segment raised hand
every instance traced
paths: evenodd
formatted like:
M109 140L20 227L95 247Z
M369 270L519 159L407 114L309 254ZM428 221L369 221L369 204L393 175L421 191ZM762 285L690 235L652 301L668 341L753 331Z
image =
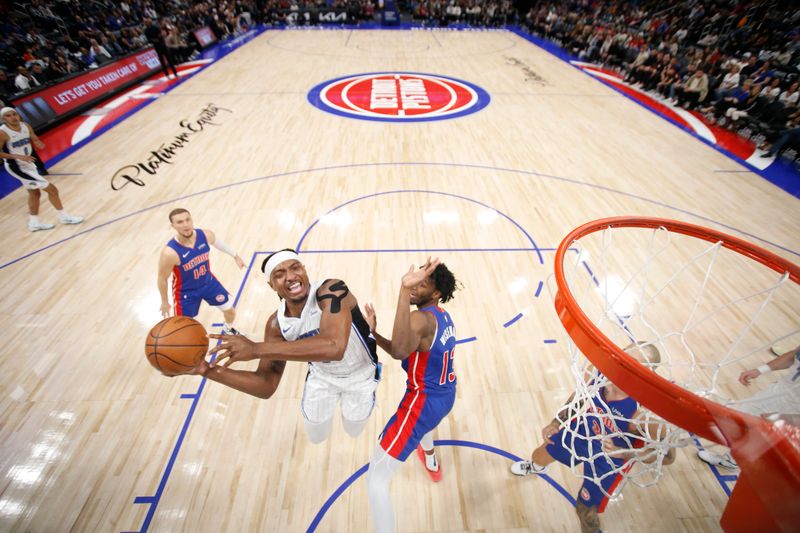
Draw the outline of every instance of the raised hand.
M377 323L377 319L376 314L374 308L371 303L366 303L364 307L364 317L370 329L370 332L375 332Z
M418 285L433 273L435 269L440 263L439 258L431 259L429 256L426 263L416 270L413 264L407 273L402 277L401 282L403 288L412 288Z
M225 360L223 367L228 367L235 362L252 360L256 358L254 354L254 342L241 335L230 335L208 334L209 338L222 340L222 342L209 351L209 355L213 355L218 354L212 366L219 366Z

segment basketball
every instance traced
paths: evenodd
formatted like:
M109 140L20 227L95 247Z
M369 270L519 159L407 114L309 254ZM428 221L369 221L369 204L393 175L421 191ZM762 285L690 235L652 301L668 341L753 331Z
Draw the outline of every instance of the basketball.
M151 365L164 374L172 376L186 373L203 359L208 350L208 338L204 327L198 322L190 317L176 316L162 320L151 329L146 340L145 351L147 359Z

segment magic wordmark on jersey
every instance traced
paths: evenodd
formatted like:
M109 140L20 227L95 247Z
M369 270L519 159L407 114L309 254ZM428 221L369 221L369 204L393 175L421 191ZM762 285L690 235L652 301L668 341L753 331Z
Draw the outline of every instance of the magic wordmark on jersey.
M462 80L439 75L408 72L379 72L353 75L324 82L314 87L308 94L309 103L322 110L341 116L365 120L393 122L414 122L440 120L459 117L477 112L489 104L490 98L487 92L478 86Z

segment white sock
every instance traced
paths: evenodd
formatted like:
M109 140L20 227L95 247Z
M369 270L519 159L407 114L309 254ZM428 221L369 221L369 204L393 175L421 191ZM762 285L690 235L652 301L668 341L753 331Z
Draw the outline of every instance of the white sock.
M227 322L224 322L224 328L228 330L233 329L233 325Z
M439 466L436 458L435 453L431 454L425 453L426 465L427 469L431 471L435 472L439 470Z
M425 452L426 466L428 469L435 472L439 470L438 463L436 459L435 453L431 454L426 453L434 450L433 434L433 430L424 435L421 440L420 444L424 452Z
M56 210L59 218L59 220L63 220L65 218L69 217L70 215L62 209L63 210Z
M39 224L40 222L38 216L39 215L29 215L29 222L32 224Z
M377 533L394 533L396 529L394 512L389 489L390 483L395 473L402 463L398 460L392 457L378 444L372 456L367 474L367 483L368 497L374 528Z

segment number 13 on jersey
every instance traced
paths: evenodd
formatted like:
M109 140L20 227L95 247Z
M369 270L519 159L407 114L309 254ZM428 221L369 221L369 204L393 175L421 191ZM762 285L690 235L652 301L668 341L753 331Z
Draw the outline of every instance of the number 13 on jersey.
M439 385L444 385L447 381L451 382L451 383L455 381L455 373L453 369L453 360L455 349L449 351L445 351L443 354L442 369L442 373L440 379Z

